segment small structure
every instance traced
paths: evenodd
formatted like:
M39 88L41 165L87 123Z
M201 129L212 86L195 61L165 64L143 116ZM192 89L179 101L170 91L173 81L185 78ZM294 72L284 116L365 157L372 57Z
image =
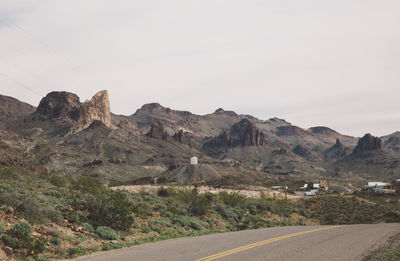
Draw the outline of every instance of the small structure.
M391 187L389 183L381 182L368 182L368 185L366 185L366 190L368 191L372 191L377 193L381 193L390 194L395 193L395 190L391 189Z
M309 184L307 183L305 184L303 185L305 186L300 187L301 190L305 190L318 189L316 190L320 189L320 184L318 183L313 183L311 188L310 186L309 188Z
M193 165L198 165L198 158L194 156L190 158L190 164Z
M317 194L318 190L319 189L312 189L310 190L305 192L304 195L307 196L315 196Z

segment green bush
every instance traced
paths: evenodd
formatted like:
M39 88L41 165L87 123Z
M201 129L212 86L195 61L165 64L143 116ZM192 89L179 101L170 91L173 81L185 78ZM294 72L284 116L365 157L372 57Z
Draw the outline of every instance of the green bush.
M125 230L129 229L132 225L134 221L132 214L133 209L133 205L131 201L128 197L126 193L122 191L115 191L108 189L97 196L94 200L90 205L88 218L92 220L96 225L101 226L108 226L118 230Z
M79 177L71 182L73 189L78 190L81 192L85 193L89 193L95 195L97 195L106 190L107 190L106 186L102 183L96 179L91 177L87 177L81 176L83 177Z
M91 224L87 223L85 223L81 224L81 225L83 229L83 230L93 233L95 232L95 230Z
M111 228L104 226L99 226L98 228L97 226L96 233L102 238L108 240L117 240L118 238L118 234Z
M41 237L41 238L33 240L25 241L25 246L28 250L28 255L33 255L35 256L46 251L46 246L47 240L43 237Z
M69 183L67 178L60 176L56 176L54 175L50 177L49 180L50 183L58 187L64 187Z
M23 240L27 240L31 237L32 233L32 227L27 223L23 221L21 221L13 226L11 230L8 231L8 233L18 239Z
M223 191L219 193L218 196L222 202L226 205L233 207L240 206L244 204L247 200L248 199L244 196L238 193L228 193L224 191Z
M8 235L3 235L1 238L2 242L3 240L4 245L8 246L15 249L18 248L18 241L14 238Z
M198 216L202 216L206 214L209 209L211 205L211 202L207 196L208 195L202 195L198 193L197 189L192 189L194 190L186 191L180 191L179 199L187 206L187 209L188 213L193 214Z

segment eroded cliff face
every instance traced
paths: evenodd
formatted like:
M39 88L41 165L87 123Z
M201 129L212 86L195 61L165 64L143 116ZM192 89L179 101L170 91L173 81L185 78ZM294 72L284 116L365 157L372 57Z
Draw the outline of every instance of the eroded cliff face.
M78 96L75 94L67 92L52 92L42 99L36 111L32 116L32 119L39 119L44 120L49 119L70 125L70 129L69 133L75 133L87 128L95 121L102 122L107 128L112 126L108 91L104 90L95 94L90 101L86 101L85 103L81 103Z
M366 134L365 136L359 139L358 143L353 152L353 154L362 153L369 151L383 150L383 143L381 139L377 137L375 137L370 134Z
M79 111L79 117L76 124L73 126L73 131L77 132L87 128L95 121L99 121L103 123L107 127L112 127L111 120L111 116L109 98L108 91L104 90L97 93L93 96L91 100L81 104Z
M153 122L149 131L149 132L146 133L146 136L153 138L165 140L169 140L170 138L169 134L168 134L163 125L160 121L157 121Z
M232 146L230 147L239 146L263 146L265 141L265 137L263 132L256 128L256 126L247 119L244 119L233 125L229 130L223 131L219 136L211 140L203 145L206 147L211 147Z

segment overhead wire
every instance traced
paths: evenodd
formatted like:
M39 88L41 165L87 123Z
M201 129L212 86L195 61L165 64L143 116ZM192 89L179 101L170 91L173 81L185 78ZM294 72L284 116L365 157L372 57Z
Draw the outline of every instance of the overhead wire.
M34 43L42 49L46 49L47 52L56 57L59 58L59 56L56 56L57 51L49 45L36 36L28 30L14 22L14 21L7 17L3 16L4 17L0 18L0 22L4 25L10 25L25 35L26 38L28 38ZM63 65L74 73L76 72L76 70L73 66L62 63ZM48 70L48 68L36 60L31 58L34 62L45 70ZM75 86L79 88L83 88L82 87L81 85L76 83L72 78L68 78L69 81ZM23 56L27 56L27 55L22 52ZM43 77L37 76L39 78L43 79ZM22 87L21 83L22 82L16 81L19 82ZM4 72L3 76L6 75ZM25 86L27 85L22 84ZM37 91L36 94L38 94ZM13 77L9 78L10 79Z
M38 92L24 84L12 77L2 72L0 72L0 75L3 76L3 77L8 79L18 85L30 91L35 94L40 96L42 99L44 96L44 95Z

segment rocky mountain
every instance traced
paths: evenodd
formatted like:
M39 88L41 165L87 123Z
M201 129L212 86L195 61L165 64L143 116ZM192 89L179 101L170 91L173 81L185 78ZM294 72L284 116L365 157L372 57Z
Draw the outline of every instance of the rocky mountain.
M340 159L350 154L351 153L351 149L347 147L346 147L341 143L339 139L337 139L335 145L334 145L326 150L324 152L325 160L328 161L335 161Z
M398 131L396 132L381 138L384 143L384 148L388 151L389 151L398 156L400 156L400 132Z
M0 95L0 120L14 120L16 119L25 117L29 115L35 111L35 107L11 97Z
M197 115L187 111L178 111L163 106L157 103L145 104L133 114L129 116L111 114L108 91L100 91L92 99L82 103L77 95L67 92L51 92L42 100L37 108L23 103L9 97L0 96L4 102L0 104L2 115L0 129L0 165L17 165L28 168L34 168L71 174L84 173L114 184L161 182L209 182L213 184L228 182L232 183L267 184L281 176L289 177L300 180L318 179L327 175L333 175L339 179L377 177L395 177L400 174L399 148L400 135L397 133L380 138L367 135L360 139L354 137L343 135L329 128L321 126L304 129L278 118L262 120L250 115L241 115L221 108L207 115ZM188 166L189 158L194 155L199 158L200 165L193 167Z
M227 146L227 147L244 146L263 146L265 141L265 137L263 132L259 130L256 126L247 119L243 119L237 123L233 124L231 128L222 132L218 137L213 138L209 141L204 144L204 148L222 147Z
M54 120L71 126L70 132L78 132L90 126L95 121L101 121L106 127L111 127L111 116L109 98L107 91L100 91L93 96L92 99L81 103L79 98L76 94L65 92L52 92L42 99L35 113L31 117L32 120Z

